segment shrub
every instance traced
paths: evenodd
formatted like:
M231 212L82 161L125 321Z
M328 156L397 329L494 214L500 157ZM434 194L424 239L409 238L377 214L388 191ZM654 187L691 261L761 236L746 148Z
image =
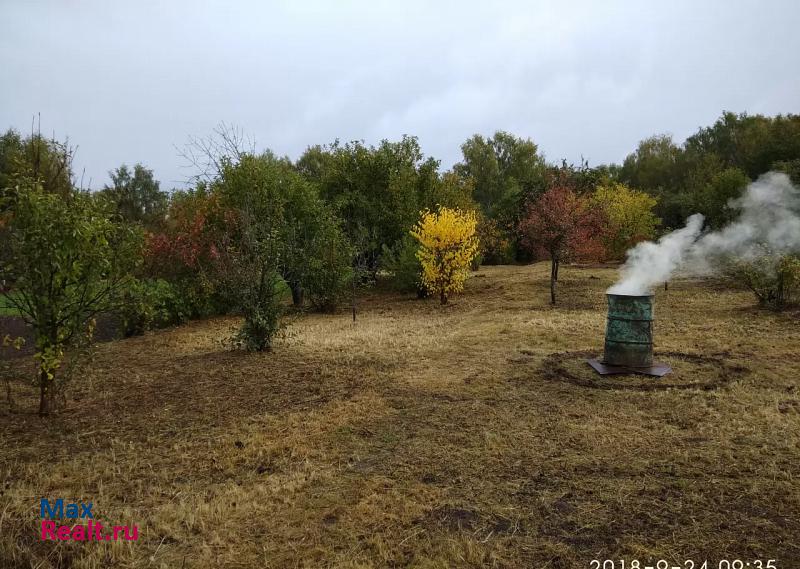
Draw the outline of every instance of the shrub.
M727 269L727 275L736 281L744 284L754 293L761 305L774 310L782 310L791 304L800 300L800 258L795 255L785 255L772 254L765 250L764 254L748 259L735 260L729 263Z
M121 293L119 314L122 320L122 330L125 337L139 335L150 329L159 328L185 323L193 314L195 309L185 297L179 287L163 279L133 280Z
M253 221L248 214L242 216L230 246L221 250L218 262L218 284L222 293L232 307L244 317L244 322L232 339L234 346L249 351L270 351L273 339L282 326L281 318L285 310L283 299L288 289L278 269L280 242L276 233L270 229L268 223Z
M478 221L477 228L477 233L480 244L480 255L475 258L480 260L480 264L492 265L511 264L514 260L514 249L512 240L506 231L501 228L496 220L481 215Z
M218 281L225 298L244 316L244 323L233 339L235 345L251 351L270 351L274 337L281 328L281 317L284 311L283 296L286 289L281 271L286 251L285 230L285 186L303 183L301 178L268 153L261 156L243 155L238 163L223 162L220 179L214 182L214 189L225 209L234 213L224 235L215 250Z
M316 310L327 312L334 312L345 296L354 276L352 266L353 251L345 235L333 219L327 216L323 216L315 239L311 247L309 258L309 269L305 277L304 284L311 306Z
M422 266L417 255L420 245L414 238L408 235L391 248L384 246L381 262L382 267L391 275L390 282L391 288L400 292L415 292L420 298L426 296L427 292L425 287L422 283Z
M174 286L175 296L179 297L180 309L186 312L188 318L192 318L227 312L230 306L218 289L216 274L219 255L218 246L225 241L225 237L230 228L235 225L235 213L223 207L218 197L201 184L196 190L176 193L169 209L169 217L163 231L148 235L145 251L145 261L143 273L148 279L164 279Z
M285 290L285 284L277 272L264 269L261 274L261 279L255 287L248 287L242 292L246 295L241 302L241 307L244 317L243 323L232 339L235 346L249 351L271 351L273 339L283 327L282 318L284 309L281 301Z
M471 264L479 249L479 243L475 233L477 221L474 213L443 207L436 212L424 211L418 224L409 233L418 240L420 245L417 255L422 267L422 283L432 294L439 294L441 304L446 304L450 294L462 291Z

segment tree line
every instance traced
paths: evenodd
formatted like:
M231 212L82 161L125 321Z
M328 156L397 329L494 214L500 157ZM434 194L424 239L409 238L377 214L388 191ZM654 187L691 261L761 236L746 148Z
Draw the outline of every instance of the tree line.
M83 190L72 169L73 151L69 144L35 134L24 136L11 129L0 137L0 280L6 301L34 330L41 413L46 414L89 341L97 314L118 313L126 336L212 314L238 313L244 321L232 343L249 350L270 350L290 306L331 312L347 301L353 306L358 289L382 277L399 290L437 296L442 303L461 289L468 270L486 264L525 262L546 258L551 261L551 302L556 303L559 264L572 260L617 261L632 244L678 226L689 213L701 212L715 228L730 220L729 200L741 194L749 181L768 170L781 170L800 182L800 115L768 116L725 113L712 126L701 129L679 146L666 134L647 138L619 165L549 163L532 140L501 132L472 136L461 145L462 160L446 171L437 159L425 156L413 135L371 146L359 141L311 146L296 160L255 149L238 130L221 125L209 138L190 139L183 154L195 167L196 175L187 189L165 191L146 165L120 166L110 172L110 182L97 192Z

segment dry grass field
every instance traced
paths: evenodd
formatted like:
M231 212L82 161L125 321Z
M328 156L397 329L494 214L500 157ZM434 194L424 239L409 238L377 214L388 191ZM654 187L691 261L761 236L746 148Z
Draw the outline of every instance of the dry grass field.
M617 273L611 269L563 267L560 306L548 306L547 264L524 267L483 267L449 306L376 291L362 301L355 325L348 314L300 316L271 354L234 353L220 345L238 321L225 317L101 345L87 373L70 387L67 411L44 421L33 414L37 402L32 390L15 389L22 411L0 410L0 567L164 568L327 567L481 567L590 568L591 559L664 560L683 566L684 560L777 559L779 569L800 568L800 318L757 310L748 291L731 291L713 282L677 281L656 294L656 353L676 370L660 380L631 377L598 379L583 360L602 351L606 289ZM138 524L138 542L47 542L39 540L39 498L93 501L95 517L105 524Z

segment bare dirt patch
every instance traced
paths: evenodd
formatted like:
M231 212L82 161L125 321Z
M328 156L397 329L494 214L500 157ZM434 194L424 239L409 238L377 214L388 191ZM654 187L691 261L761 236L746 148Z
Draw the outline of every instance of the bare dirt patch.
M651 377L635 374L626 374L602 376L596 373L587 363L587 359L597 357L597 353L590 351L568 351L548 355L541 364L541 373L546 378L555 381L564 381L577 386L597 389L650 391L680 389L714 390L725 386L748 373L749 369L742 365L728 363L724 355L707 355L679 352L654 352L655 361L672 366L672 372L662 377Z

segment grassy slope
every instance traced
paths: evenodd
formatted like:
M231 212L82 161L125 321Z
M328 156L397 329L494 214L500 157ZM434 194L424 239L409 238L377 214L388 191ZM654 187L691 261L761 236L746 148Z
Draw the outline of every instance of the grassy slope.
M70 393L70 412L43 423L34 416L0 411L0 533L0 567L38 563L82 567L322 567L414 566L589 567L590 558L665 559L777 557L781 568L800 566L800 487L796 474L800 458L800 407L797 317L756 311L747 292L723 291L708 283L677 282L657 294L657 348L677 370L665 379L674 389L644 390L642 379L622 378L619 389L595 389L594 376L575 352L601 350L605 312L603 292L615 274L609 269L562 268L562 304L554 309L547 305L547 266L483 268L449 307L398 296L375 296L362 302L358 323L353 325L348 314L302 316L272 354L227 353L219 344L236 320L218 319L101 346L95 362ZM139 543L59 544L37 540L37 497L91 500L101 522L140 524ZM729 367L725 383L716 364L683 358L680 354L714 355ZM23 400L29 411L36 406L30 390ZM711 389L682 389L692 382Z
M18 315L17 309L11 305L6 295L0 293L0 316L14 316Z

